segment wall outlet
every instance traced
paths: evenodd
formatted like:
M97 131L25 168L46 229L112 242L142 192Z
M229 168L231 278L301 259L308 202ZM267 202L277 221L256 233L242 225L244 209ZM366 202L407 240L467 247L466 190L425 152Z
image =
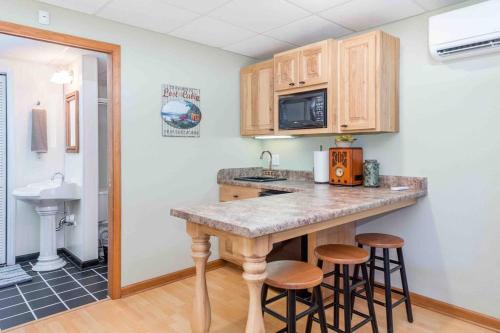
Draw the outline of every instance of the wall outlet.
M272 165L274 166L278 166L280 165L280 161L279 154L273 154L272 161Z
M43 25L49 25L50 23L50 14L48 11L40 10L38 12L38 22Z

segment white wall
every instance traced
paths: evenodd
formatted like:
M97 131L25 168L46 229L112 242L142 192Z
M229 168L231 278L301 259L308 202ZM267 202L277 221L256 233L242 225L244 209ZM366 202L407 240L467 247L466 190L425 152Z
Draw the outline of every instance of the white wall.
M402 235L406 239L405 254L410 287L414 292L500 318L500 267L496 264L500 246L499 238L500 232L500 181L498 174L500 163L498 126L500 122L499 88L500 84L500 54L471 58L444 63L435 62L429 57L427 43L427 14L380 27L385 31L401 38L401 62L400 103L401 129L399 134L368 135L360 136L359 145L364 148L365 159L374 158L380 161L382 174L414 176L427 176L429 181L429 195L416 206L374 220L359 227L358 232L375 231ZM263 147L280 154L281 168L312 169L312 151L318 149L320 144L329 147L333 145L332 137L266 142Z
M8 190L11 194L15 188L25 186L31 183L50 179L54 172L64 170L64 127L60 124L64 124L63 95L62 86L50 82L51 75L58 69L54 66L10 59L0 59L0 72L7 72L8 77L9 105L13 108L8 110L9 124L10 138L14 138L13 149L8 152L13 163L8 166L9 177L14 181L12 185ZM39 252L39 218L32 205L17 201L9 194L10 206L9 215L15 220L15 256ZM37 101L41 102L40 106L47 111L48 153L39 153L31 152L31 112ZM58 237L58 244L62 246L63 238L61 233Z
M82 195L81 200L70 203L71 213L76 214L76 225L65 227L65 248L84 262L98 258L97 228L98 224L98 181L99 177L98 164L98 112L97 97L98 93L97 70L97 57L85 55L70 66L74 74L73 82L65 86L65 95L75 91L79 91L79 111L80 145L78 153L65 153L65 173L69 181L76 182L82 186Z
M239 136L239 69L249 63L251 59L212 48L93 17L27 0L0 0L0 19L119 44L122 48L122 212L122 283L125 285L188 267L193 265L190 255L190 241L185 232L185 224L169 215L170 208L182 204L217 201L216 173L220 168L253 166L258 162L260 144L251 139L244 139ZM203 114L200 138L161 138L161 120L160 116L161 86L164 82L201 89L201 110ZM48 9L51 13L52 26L39 26L36 22L38 9ZM216 243L212 253L217 253Z

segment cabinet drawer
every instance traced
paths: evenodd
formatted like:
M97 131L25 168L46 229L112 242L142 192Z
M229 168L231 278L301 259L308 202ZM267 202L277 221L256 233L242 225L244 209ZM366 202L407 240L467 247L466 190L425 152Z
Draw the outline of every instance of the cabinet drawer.
M247 187L227 185L220 185L219 200L222 202L245 199L254 198L258 197L262 190L260 189Z

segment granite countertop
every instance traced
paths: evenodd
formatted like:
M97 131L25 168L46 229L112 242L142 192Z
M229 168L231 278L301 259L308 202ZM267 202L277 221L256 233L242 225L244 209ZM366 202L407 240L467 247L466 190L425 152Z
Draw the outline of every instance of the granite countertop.
M175 208L171 209L171 215L180 218L246 237L252 238L274 233L324 221L408 200L422 197L427 194L427 178L417 177L381 176L381 186L377 188L366 188L362 186L352 187L340 187L327 184L315 184L312 179L312 172L307 172L283 170L279 172L289 180L264 183L258 183L232 180L238 176L252 176L261 174L263 168L247 168L243 169L224 169L219 171L217 179L218 184L230 185L287 191L292 193L227 202ZM411 188L404 191L391 191L389 186L404 186Z

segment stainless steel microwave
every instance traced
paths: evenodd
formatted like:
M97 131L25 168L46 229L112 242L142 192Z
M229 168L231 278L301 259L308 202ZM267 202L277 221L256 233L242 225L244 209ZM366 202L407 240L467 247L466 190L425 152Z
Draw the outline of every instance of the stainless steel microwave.
M327 128L327 89L320 89L322 90L317 90L279 96L279 100L278 104L279 110L278 117L280 130L308 129L317 128Z

